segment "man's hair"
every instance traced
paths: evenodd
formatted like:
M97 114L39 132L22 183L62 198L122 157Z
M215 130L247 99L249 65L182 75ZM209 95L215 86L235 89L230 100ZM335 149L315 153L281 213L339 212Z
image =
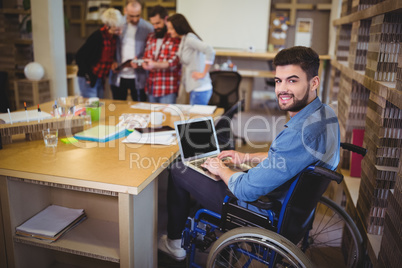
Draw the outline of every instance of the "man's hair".
M135 5L140 5L140 7L142 7L142 3L137 0L127 0L126 5L126 6L130 5L137 6Z
M168 15L168 11L164 7L160 5L156 5L149 13L148 17L150 18L152 17L156 17L154 16L158 15L163 19L167 17Z
M182 14L178 13L177 13L173 15L169 17L168 17L167 21L171 22L173 27L178 35L184 35L189 33L193 33L194 34L199 38L201 39L195 32L190 25L186 18Z
M124 23L122 14L121 13L119 10L113 8L109 8L101 15L101 19L103 23L109 27L121 27L123 24Z
M277 53L273 61L275 67L279 66L290 65L299 65L302 69L307 75L307 78L309 82L313 77L318 76L318 71L320 63L319 57L317 53L312 49L308 47L299 46L295 46L290 48L284 49Z

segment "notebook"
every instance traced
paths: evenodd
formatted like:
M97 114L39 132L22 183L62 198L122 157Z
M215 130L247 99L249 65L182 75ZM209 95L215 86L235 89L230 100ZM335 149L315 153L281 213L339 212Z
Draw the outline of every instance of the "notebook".
M94 127L93 127L84 131L74 134L74 137L79 140L93 141L102 142L106 142L124 137L128 134L128 131L123 127L116 126L110 125L99 125Z
M180 150L182 161L185 165L206 176L216 181L221 179L200 166L208 158L217 156L220 152L217 136L212 117L203 117L184 121L175 121L175 127L176 135ZM243 171L248 169L251 167L243 164L238 166L231 165L230 168L235 171Z

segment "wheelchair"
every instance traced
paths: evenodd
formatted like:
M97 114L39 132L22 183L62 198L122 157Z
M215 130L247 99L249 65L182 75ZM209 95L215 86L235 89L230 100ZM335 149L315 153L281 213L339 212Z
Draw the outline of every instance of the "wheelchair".
M355 224L349 215L338 205L326 197L322 196L330 182L335 181L339 184L343 179L343 175L328 169L316 166L309 166L288 182L269 194L247 204L253 206L252 210L239 205L236 198L228 192L224 202L221 214L201 208L196 213L194 217L187 220L186 227L182 234L182 247L186 250L188 267L202 267L194 262L197 251L209 251L206 267L334 267L334 263L342 262L345 267L360 267L363 255L363 240ZM341 148L363 155L367 153L365 149L351 144L341 143ZM266 213L257 213L258 209Z

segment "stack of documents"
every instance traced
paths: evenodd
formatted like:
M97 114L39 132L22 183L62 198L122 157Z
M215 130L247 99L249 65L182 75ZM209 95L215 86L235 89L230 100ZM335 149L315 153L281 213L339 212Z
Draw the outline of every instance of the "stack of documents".
M174 104L169 104L164 110L165 112L169 112L172 114L178 114L179 112L186 113L195 114L208 115L212 115L215 111L217 107L218 106L210 105L194 105Z
M41 121L46 119L50 119L52 118L51 114L44 112L39 112L36 110L29 110L25 111L11 112L10 114L6 113L4 113L0 114L0 123L2 120L6 124L7 124L31 121Z
M140 131L135 130L123 140L123 143L130 143L149 144L170 145L175 144L176 142L174 131L157 132L143 133L138 132Z
M21 236L30 237L46 241L51 242L55 241L68 231L72 229L86 218L86 215L84 209L73 209L55 205L50 205L45 209L40 212L16 228L16 234Z

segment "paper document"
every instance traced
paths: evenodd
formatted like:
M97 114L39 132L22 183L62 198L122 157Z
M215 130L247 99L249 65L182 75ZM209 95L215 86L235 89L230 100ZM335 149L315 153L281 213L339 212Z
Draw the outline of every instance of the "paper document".
M40 235L48 237L54 237L78 218L84 213L84 209L73 209L55 205L50 205L45 209L40 212L16 228L16 231L20 231L36 235Z
M164 110L165 112L169 112L172 114L176 114L180 111L184 113L186 112L192 114L210 115L213 114L217 107L218 106L210 105L194 105L174 104L169 104Z
M136 128L143 128L147 127L150 121L150 114L145 114L127 113L123 113L119 118L119 122L118 126L128 129L128 130L132 130Z
M137 131L133 131L130 135L127 136L125 140L123 140L123 143L130 143L149 144L170 145L174 144L176 143L176 139L174 134L170 133L163 134L159 133L156 136L155 133L143 134Z
M42 111L38 113L38 110L28 110L25 112L26 111L11 112L10 114L6 113L1 113L0 116L0 120L2 120L7 124L21 122L26 122L28 117L28 121L36 121L40 120L51 119L52 118L51 114Z
M130 106L132 108L136 109L147 110L158 111L166 107L168 105L163 104L159 104L145 103L141 102Z

